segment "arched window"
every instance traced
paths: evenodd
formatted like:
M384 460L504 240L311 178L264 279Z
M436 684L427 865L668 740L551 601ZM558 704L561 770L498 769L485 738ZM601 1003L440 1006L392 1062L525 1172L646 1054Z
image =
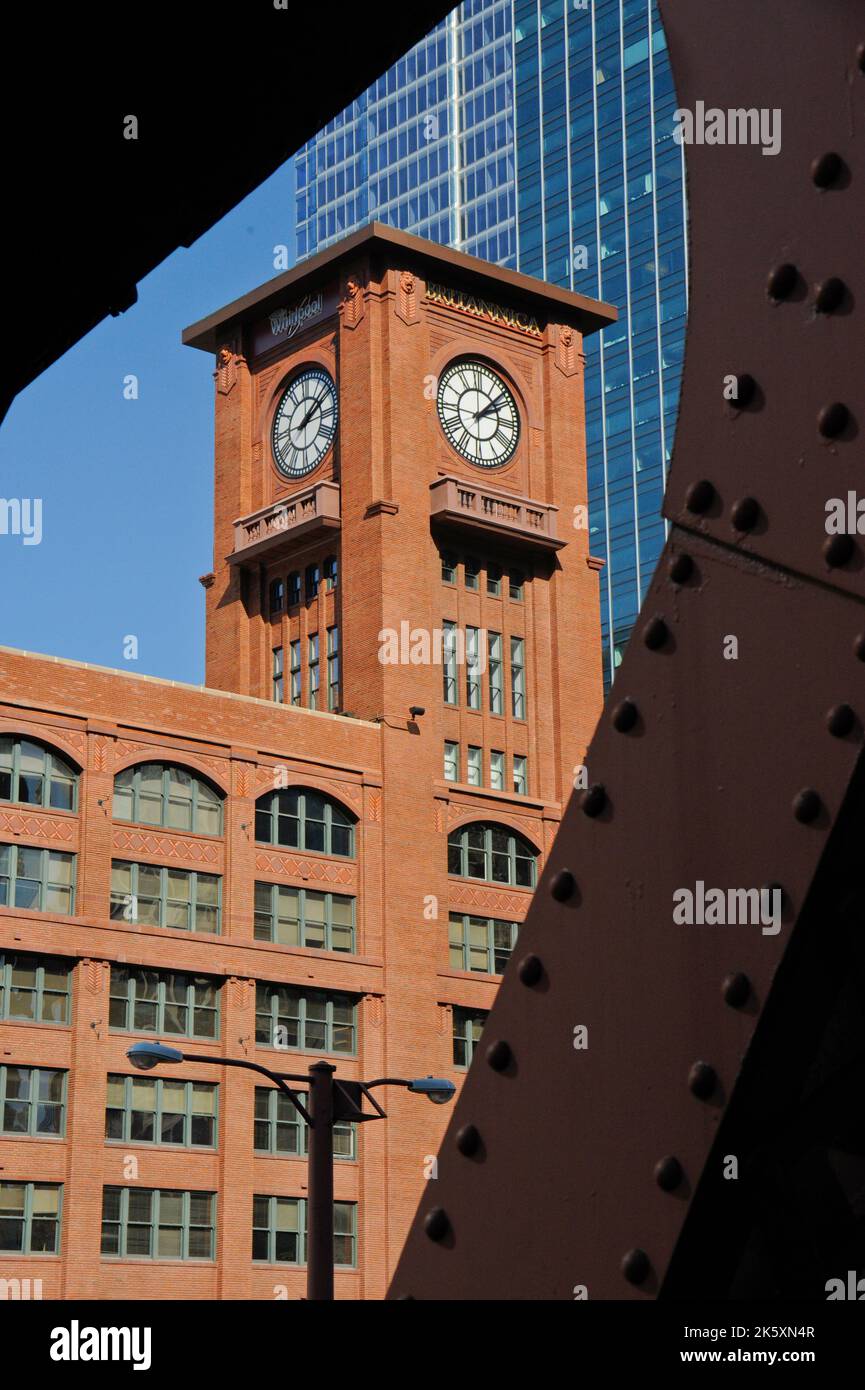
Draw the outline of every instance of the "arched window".
M0 801L72 811L76 809L78 775L64 758L50 748L25 737L0 736Z
M448 840L448 873L511 886L535 887L537 851L517 833L501 825L479 822L462 826L452 832Z
M161 763L143 763L123 770L116 776L114 785L113 814L116 819L211 835L221 835L223 828L223 800L221 794L196 775L180 767Z
M257 801L255 837L257 842L347 857L354 857L354 829L352 816L336 802L314 790L295 787L268 793Z

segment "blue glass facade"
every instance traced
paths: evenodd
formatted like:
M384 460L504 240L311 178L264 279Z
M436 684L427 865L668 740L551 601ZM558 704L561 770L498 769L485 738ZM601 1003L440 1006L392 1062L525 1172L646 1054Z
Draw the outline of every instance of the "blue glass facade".
M297 155L298 256L302 258L374 218L618 305L620 321L586 341L586 390L591 550L607 562L600 576L605 679L613 678L665 536L660 508L673 441L683 354L688 291L683 150L673 141L675 98L657 0L468 0Z
M297 195L297 255L300 260L371 220L377 220L501 264L516 264L513 54L510 0L468 0L301 149L296 157Z

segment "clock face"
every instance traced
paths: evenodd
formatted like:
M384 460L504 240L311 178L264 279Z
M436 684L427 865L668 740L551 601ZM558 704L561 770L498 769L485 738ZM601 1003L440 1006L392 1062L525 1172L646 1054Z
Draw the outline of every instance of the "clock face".
M281 397L274 416L272 431L273 456L277 467L285 476L298 477L311 472L327 453L334 439L338 413L336 388L330 374L321 367L312 367L303 370L292 380Z
M519 439L520 420L515 400L506 384L496 372L483 362L467 360L451 364L440 377L437 396L438 416L445 434L453 448L470 463L480 467L497 467L507 462L513 455Z

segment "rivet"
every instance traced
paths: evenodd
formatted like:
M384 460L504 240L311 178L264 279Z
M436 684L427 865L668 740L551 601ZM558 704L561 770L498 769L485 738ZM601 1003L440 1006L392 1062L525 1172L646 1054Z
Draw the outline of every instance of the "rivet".
M854 655L861 661L865 662L865 633L861 633L856 638L853 645Z
M711 506L715 496L715 489L711 482L704 479L690 485L685 495L685 506L693 514L702 514Z
M639 1248L633 1248L626 1253L621 1262L621 1270L626 1280L630 1283L637 1285L643 1283L648 1276L651 1266L647 1254Z
M442 1240L450 1228L449 1218L443 1208L438 1207L430 1210L424 1218L424 1229L429 1238L436 1241Z
M826 720L828 730L835 737L844 737L852 731L855 723L855 714L852 708L846 703L840 703L829 710Z
M669 636L669 632L666 622L659 616L655 616L648 622L643 630L643 639L646 646L651 650L656 650L662 647Z
M532 986L539 982L543 973L543 963L537 955L529 954L521 960L518 969L518 975L521 982L527 986Z
M576 888L576 881L572 872L568 870L560 870L553 877L550 883L550 894L557 902L564 902L572 897Z
M732 521L735 529L740 532L751 531L757 522L760 510L758 502L752 497L746 497L734 504L732 511Z
M654 1177L657 1184L661 1189L667 1192L674 1191L683 1180L684 1174L681 1164L675 1156L666 1156L658 1161L654 1168Z
M668 573L671 580L675 583L680 585L684 583L691 577L694 567L693 559L689 554L682 552L673 557L669 562Z
M841 402L835 402L820 409L817 422L819 433L826 438L835 438L843 432L849 422L850 414L848 407Z
M748 373L735 374L736 386L736 396L730 403L734 409L741 409L747 407L753 400L756 394L757 384L753 376Z
M512 1055L510 1047L506 1041L498 1040L488 1047L486 1053L486 1061L494 1071L503 1071L511 1061Z
M796 286L798 279L798 272L795 266L790 263L782 263L772 269L768 277L767 290L770 297L777 300L785 299L792 293Z
M722 996L725 1002L731 1007L737 1008L743 1006L751 995L751 984L748 976L741 972L730 972L724 979L722 983Z
M598 783L590 786L581 793L580 800L581 809L586 816L593 818L600 814L606 805L607 799L605 789L602 784Z
M832 313L840 306L844 299L846 291L846 287L843 281L837 277L831 277L817 285L815 303L818 312L828 314Z
M480 1145L480 1133L476 1126L469 1124L460 1129L456 1136L456 1146L459 1152L465 1156L471 1156L476 1153Z
M829 536L823 544L822 552L827 564L833 568L843 567L851 558L855 549L852 537L846 534Z
M821 807L820 796L812 789L806 788L799 791L794 798L792 805L795 818L802 823L806 824L814 821L820 813Z
M705 1062L698 1061L691 1067L688 1078L689 1089L695 1097L704 1100L708 1099L714 1092L717 1084L717 1078L714 1068Z
M865 43L861 43L857 49L857 63L860 69L860 71L865 72Z
M638 709L635 703L629 698L625 698L615 706L612 712L612 722L615 729L620 732L627 732L636 724L638 716Z
M827 188L836 183L841 174L843 167L843 162L840 156L835 152L829 152L814 159L811 165L811 176L815 185L820 188Z

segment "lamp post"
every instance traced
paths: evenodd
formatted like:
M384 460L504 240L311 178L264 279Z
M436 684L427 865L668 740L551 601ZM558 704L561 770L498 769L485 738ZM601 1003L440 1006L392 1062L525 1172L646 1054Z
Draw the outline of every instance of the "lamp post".
M425 1095L435 1104L446 1104L453 1098L455 1087L449 1080L431 1077L411 1079L380 1078L369 1083L337 1079L334 1065L321 1061L310 1064L307 1076L277 1072L247 1060L188 1053L157 1041L134 1043L127 1051L127 1057L138 1070L150 1070L161 1064L185 1062L238 1067L250 1070L266 1077L289 1099L308 1125L307 1276L307 1299L313 1301L332 1301L334 1288L333 1171L333 1126L336 1121L363 1122L387 1117L371 1092L375 1087L400 1086L414 1093ZM287 1082L305 1083L308 1091L308 1110L303 1104ZM364 1097L371 1103L374 1113L362 1110Z

